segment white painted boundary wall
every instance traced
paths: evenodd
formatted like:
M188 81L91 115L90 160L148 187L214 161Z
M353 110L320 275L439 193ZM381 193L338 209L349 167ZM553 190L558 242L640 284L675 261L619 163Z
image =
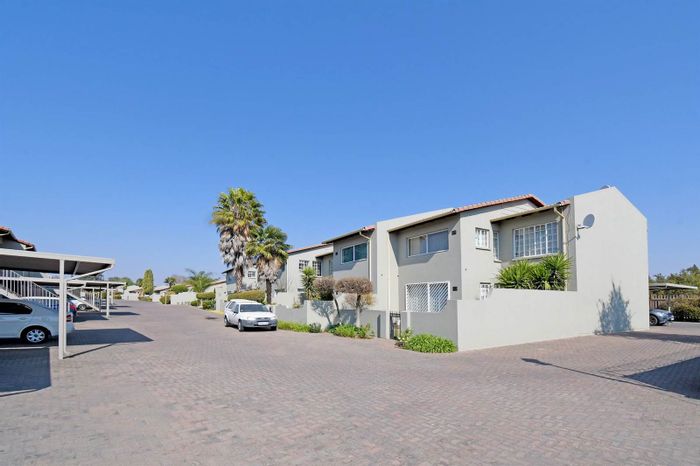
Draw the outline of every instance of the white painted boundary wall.
M191 302L196 300L196 294L198 293L192 292L184 292L179 294L171 295L170 300L171 304L176 305L189 305Z
M355 324L356 316L355 310L341 309L339 316L332 301L307 301L299 308L295 309L284 306L275 306L274 311L277 315L279 320L289 321L307 324L316 323L320 324L324 329L330 324L346 323ZM385 311L366 310L361 313L361 325L369 324L376 337L383 338L388 338L389 334L389 313Z

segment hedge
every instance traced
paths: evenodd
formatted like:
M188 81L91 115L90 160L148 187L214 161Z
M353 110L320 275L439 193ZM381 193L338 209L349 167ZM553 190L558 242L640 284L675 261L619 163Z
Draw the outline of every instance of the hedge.
M249 290L232 293L228 295L228 300L241 299L256 301L262 304L266 304L266 294L264 290L259 290Z
M360 327L350 324L342 324L329 327L328 332L341 337L356 338L360 338L365 339L372 338L374 335L369 325L369 324Z
M681 299L678 299L672 302L671 306L671 310L676 321L690 321L695 322L700 321L700 298L685 298Z
M202 300L208 300L215 299L217 293L213 292L202 292L196 294L196 298Z
M454 342L446 338L424 333L411 336L403 342L402 347L409 350L414 351L428 353L447 353L456 352L457 348Z
M177 294L188 291L188 286L183 284L175 284L177 285L173 285L170 289L171 292Z
M206 299L202 301L202 308L206 310L211 310L215 309L215 300L213 299Z
M285 330L289 330L297 332L304 332L306 333L311 332L310 325L296 322L287 321L283 321L279 320L277 325L278 329Z
M171 304L170 295L168 294L163 294L165 295L161 295L159 299L162 304Z

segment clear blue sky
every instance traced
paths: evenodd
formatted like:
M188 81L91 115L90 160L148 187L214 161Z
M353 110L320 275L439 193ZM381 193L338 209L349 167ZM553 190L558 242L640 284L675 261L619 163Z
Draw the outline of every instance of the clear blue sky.
M269 222L286 230L293 246L310 244L379 219L531 192L550 202L609 184L618 186L649 218L650 272L669 272L700 261L700 72L700 2L585 1L577 2L376 1L314 2L0 1L0 225L7 225L42 250L114 257L118 263L115 274L139 277L150 266L158 280L188 268L222 272L215 230L207 221L218 193L232 185L254 190L265 206Z

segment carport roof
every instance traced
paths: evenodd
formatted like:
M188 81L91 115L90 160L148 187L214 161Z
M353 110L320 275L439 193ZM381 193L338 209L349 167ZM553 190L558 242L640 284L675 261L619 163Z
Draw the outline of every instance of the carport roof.
M5 249L0 249L0 268L13 270L60 274L60 262L64 261L66 274L75 275L83 275L100 272L113 266L115 262L113 259L74 255Z
M697 290L699 287L689 285L685 285L673 283L649 283L649 290L653 291L670 290Z

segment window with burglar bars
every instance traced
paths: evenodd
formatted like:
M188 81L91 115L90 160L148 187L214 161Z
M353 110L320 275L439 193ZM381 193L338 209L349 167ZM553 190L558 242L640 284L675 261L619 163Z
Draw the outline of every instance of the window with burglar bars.
M299 264L298 264L300 272L301 271L302 271L309 266L309 261L307 260L299 260Z
M554 254L560 252L558 223L553 222L548 224L536 225L513 230L513 253L514 258L519 258Z
M441 312L444 308L449 298L449 282L431 282L429 283L415 283L406 285L406 310L414 312Z
M312 262L314 270L315 271L317 276L321 276L322 275L321 270L321 262L319 261L314 261Z

